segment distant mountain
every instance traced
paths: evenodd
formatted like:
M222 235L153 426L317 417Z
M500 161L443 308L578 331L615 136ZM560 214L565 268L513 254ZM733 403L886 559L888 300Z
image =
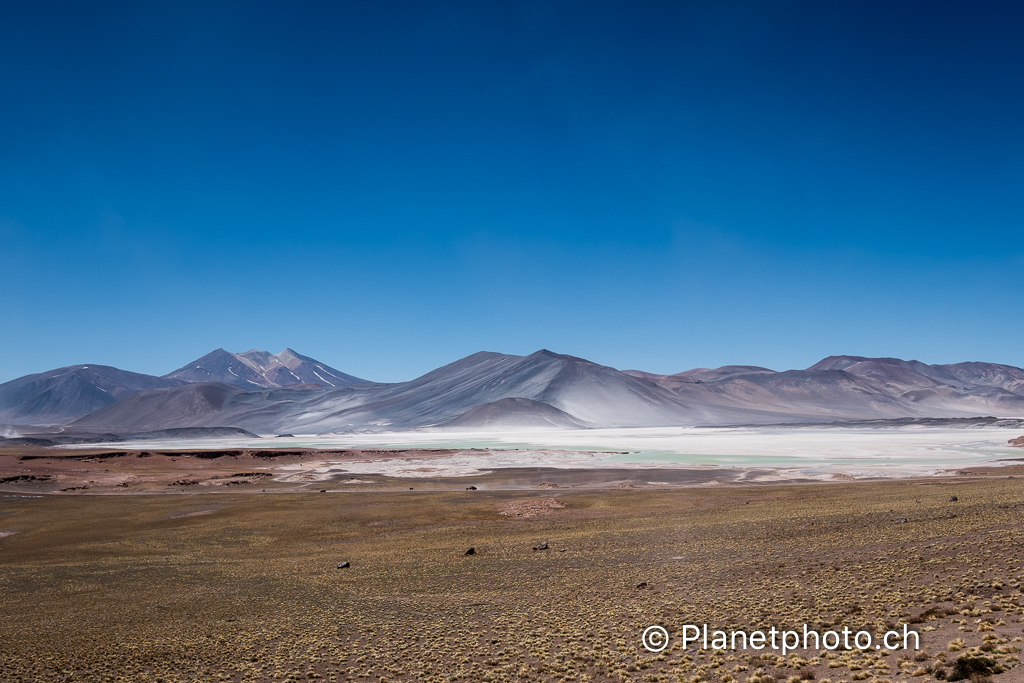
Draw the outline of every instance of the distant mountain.
M183 381L130 372L103 365L75 365L18 378L0 385L0 423L44 425L61 424L90 413L143 390L183 385Z
M221 413L228 398L234 394L242 392L242 388L222 383L204 383L155 389L135 394L117 403L105 407L72 423L71 428L76 429L119 433L146 432L202 426L223 426L216 419ZM211 425L206 422L212 417L215 424Z
M805 423L863 420L1024 416L1024 370L1012 366L973 362L938 366L892 358L831 356L805 370L776 371L756 366L726 366L714 369L700 368L670 375L618 370L580 358L544 350L525 356L480 351L410 381L390 384L363 382L293 352L232 354L219 350L166 378L147 379L178 384L134 390L115 404L112 394L100 408L70 424L70 430L124 434L168 429L234 427L257 433L311 433L426 429L489 430ZM182 385L183 378L207 375L232 378L235 383L209 382ZM21 399L12 403L25 415L34 408ZM326 378L334 378L342 386L323 386ZM309 372L315 373L317 382L306 382Z
M728 366L714 370L693 370L675 375L649 376L651 380L669 388L682 397L692 397L699 390L710 394L723 405L761 409L774 414L776 420L881 419L911 417L965 417L985 415L1024 416L1024 391L1017 393L1004 387L1021 388L1024 384L1024 370L1010 366L984 363L964 363L952 365L932 365L892 358L871 358L855 356L831 356L805 370L777 372L758 367Z
M254 350L241 354L235 354L219 349L162 378L100 365L76 365L22 377L0 385L0 424L16 424L46 426L66 424L145 390L178 387L199 383L225 383L241 389L341 387L366 382L289 349L277 354ZM178 416L171 412L166 420L185 424L198 417ZM183 396L194 396L194 392L184 392Z
M371 428L395 430L440 426L476 407L509 398L521 398L546 404L581 422L597 426L654 426L685 423L702 423L712 419L742 420L750 417L743 411L713 411L713 416L700 404L691 404L656 384L580 358L541 350L526 357L487 352L474 354L411 381L343 394L333 391L315 399L315 404L291 408L290 431L330 431ZM237 425L248 424L248 415L239 415Z
M198 426L236 426L256 432L341 432L351 430L391 431L422 428L475 427L482 423L531 424L572 427L589 425L607 427L729 423L772 420L770 413L713 400L707 405L683 397L655 383L579 358L543 350L525 357L488 352L474 354L407 382L392 384L362 384L332 389L301 390L285 389L240 392L225 398L221 411L205 413L187 424ZM175 406L183 389L151 392L156 400L139 417L151 429L185 426ZM112 409L81 421L75 425L111 431L135 429L133 414ZM157 415L165 416L166 426L149 421ZM142 405L144 396L138 396L131 402ZM116 422L105 416L118 414Z
M775 371L757 366L743 366L729 365L714 369L700 368L671 375L658 375L641 371L631 370L623 371L627 374L647 379L673 391L680 389L682 385L697 384L721 380L740 375L764 373L774 373Z
M308 384L317 384L323 387L340 387L367 381L339 371L312 358L304 356L288 348L277 354L256 350L235 354L220 348L163 377L194 383L220 382L246 389L271 388Z
M942 384L964 387L977 386L997 387L1011 392L1024 394L1024 369L1001 364L978 362L968 362L940 365L927 365L918 361L905 361L893 358L869 358L857 356L831 356L814 365L809 369L839 369L848 371L854 374L864 374L870 368L883 365L897 367L931 378Z

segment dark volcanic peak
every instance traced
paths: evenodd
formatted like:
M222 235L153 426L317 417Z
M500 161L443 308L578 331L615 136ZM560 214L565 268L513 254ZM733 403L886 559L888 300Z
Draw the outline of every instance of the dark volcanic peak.
M0 423L14 423L40 425L64 424L143 390L183 385L180 380L135 373L104 365L74 365L19 378L0 385Z
M276 388L288 386L314 384L324 387L338 387L365 382L366 381L339 371L312 358L304 356L290 349L274 354L259 350L252 350L237 354L219 349L165 376L189 382L221 382L245 389Z

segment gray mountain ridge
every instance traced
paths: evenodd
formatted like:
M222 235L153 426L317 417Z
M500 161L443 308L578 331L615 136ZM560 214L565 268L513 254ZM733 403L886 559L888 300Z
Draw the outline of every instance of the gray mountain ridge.
M62 424L100 409L138 392L150 389L180 386L186 383L179 380L130 372L103 365L75 365L25 376L0 384L0 423L46 425Z
M775 371L755 366L727 366L668 375L618 370L577 357L541 350L525 357L482 351L437 369L411 381L387 384L365 382L341 387L244 390L234 386L202 384L146 391L101 409L73 423L75 429L116 432L192 427L233 426L260 433L311 433L429 429L489 429L680 426L799 423L916 418L954 418L992 415L1012 417L1024 416L1024 369L988 363L933 365L899 359L832 356L805 370Z
M200 383L220 382L243 389L294 387L329 387L344 386L365 381L332 368L321 362L288 349L276 354L255 350L240 354L235 354L219 349L163 377L130 372L103 365L76 365L25 376L0 385L0 423L42 426L63 425L145 390L185 386ZM178 418L186 422L203 412L194 405L192 411L187 411ZM187 390L184 394L196 399L199 395Z

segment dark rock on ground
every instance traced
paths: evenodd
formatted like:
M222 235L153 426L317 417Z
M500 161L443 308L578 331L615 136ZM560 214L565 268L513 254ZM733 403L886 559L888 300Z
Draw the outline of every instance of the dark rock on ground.
M51 479L51 477L46 475L40 476L39 477L32 475L20 475L4 478L0 478L0 484L20 482L41 481L46 481Z

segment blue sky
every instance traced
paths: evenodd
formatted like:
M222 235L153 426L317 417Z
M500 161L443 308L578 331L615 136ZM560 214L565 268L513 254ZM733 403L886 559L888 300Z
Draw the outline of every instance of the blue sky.
M667 373L727 363L803 368L830 354L887 355L937 362L983 360L1024 366L1024 46L1020 3L854 2L384 2L5 3L0 19L0 382L63 365L91 362L162 375L219 346L232 350L293 348L350 373L383 382L408 379L477 350L525 354L544 347L614 366Z

